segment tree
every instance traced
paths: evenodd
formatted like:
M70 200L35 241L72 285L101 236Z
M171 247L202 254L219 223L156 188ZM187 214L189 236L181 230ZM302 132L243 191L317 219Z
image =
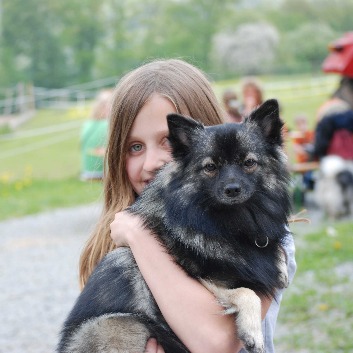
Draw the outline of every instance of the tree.
M222 21L229 8L234 5L234 1L230 0L217 1L207 0L160 1L154 1L159 4L154 17L145 18L144 23L145 30L143 44L144 42L144 52L146 52L148 57L182 57L194 63L204 70L208 71L211 69L210 56L213 35Z
M104 33L103 29L105 20L103 14L103 7L105 2L94 0L62 0L56 3L55 12L59 18L60 33L61 49L65 52L68 71L70 76L70 80L74 83L81 82L86 82L92 79L95 60L96 49Z
M319 0L320 2L318 5L317 1L311 0L312 5L315 9L317 16L317 20L327 24L335 31L340 32L352 31L352 22L353 4L353 0Z
M45 0L3 0L2 45L8 55L13 55L13 61L22 78L26 81L32 81L34 85L48 87L60 87L66 84L87 81L91 79L94 62L94 54L97 43L100 37L102 19L100 15L101 2L90 0L81 1L77 0L62 0L58 3ZM14 81L19 75L14 75Z
M28 0L24 2L20 0L3 0L3 12L2 43L7 54L13 56L13 60L23 79L40 86L53 87L58 86L64 83L66 79L65 70L65 62L58 38L54 33L55 23L55 18L50 10L50 4L45 0Z
M332 40L336 38L337 34L332 30L330 26L325 24L316 22L317 23L311 23L303 24L294 31L283 35L281 43L280 56L281 61L286 63L285 69L293 72L303 72L307 71L312 72L319 71L322 63L324 59L328 54L327 46Z
M251 75L264 73L269 71L274 60L279 40L279 35L276 28L267 23L250 23L239 26L235 32L223 32L216 35L214 39L213 55L216 66L221 70L223 69L225 72L240 75Z
M95 72L95 77L119 76L133 68L143 61L143 54L141 54L143 45L141 42L143 28L141 21L140 12L148 9L146 7L150 2L145 3L138 0L107 0L102 10L102 14L104 25L104 34L101 38L101 41L96 45ZM143 15L148 16L147 11Z
M351 28L352 0L281 0L274 2L263 0L168 0L62 0L58 1L36 0L0 0L2 6L0 36L0 73L1 85L15 85L19 80L30 81L38 86L59 87L109 76L119 76L146 61L155 58L181 57L195 64L205 71L219 78L228 74L254 74L268 72L295 72L306 71L316 68L327 54L327 45Z

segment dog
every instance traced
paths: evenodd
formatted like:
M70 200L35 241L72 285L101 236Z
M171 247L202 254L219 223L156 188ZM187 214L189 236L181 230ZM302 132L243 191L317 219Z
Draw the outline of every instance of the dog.
M335 155L329 155L321 158L319 171L316 179L314 193L314 199L318 207L322 210L325 215L334 220L347 216L353 215L353 161L344 159Z
M288 279L285 254L282 247L288 234L287 224L291 206L291 199L288 191L289 177L286 157L282 148L282 126L277 101L273 99L265 102L240 124L232 123L206 127L191 118L176 114L168 114L167 119L173 160L164 166L128 211L139 216L177 263L192 277L202 282L216 297L223 306L225 314L235 313L238 335L248 352L255 353L265 352L261 327L261 305L258 293L272 298L277 288L286 287ZM61 353L132 352L143 352L148 337L155 337L167 353L181 353L190 352L172 331L163 317L138 268L129 248L119 248L106 255L92 274L64 324L57 352Z

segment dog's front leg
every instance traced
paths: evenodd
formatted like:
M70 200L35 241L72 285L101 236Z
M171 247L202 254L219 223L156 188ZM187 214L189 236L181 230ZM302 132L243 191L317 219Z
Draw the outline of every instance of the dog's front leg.
M261 301L254 291L247 288L230 289L219 287L208 281L201 280L204 286L210 290L216 297L221 305L225 308L224 313L227 314L236 314L236 321L238 338L242 341L246 350L250 353L264 353L264 343L261 325Z

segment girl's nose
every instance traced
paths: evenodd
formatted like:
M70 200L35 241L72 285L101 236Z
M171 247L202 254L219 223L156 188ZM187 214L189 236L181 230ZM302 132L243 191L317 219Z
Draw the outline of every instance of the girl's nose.
M166 163L169 161L169 154L165 151L158 149L154 149L152 150L146 151L146 152L143 169L147 172L150 173L154 173L159 169Z

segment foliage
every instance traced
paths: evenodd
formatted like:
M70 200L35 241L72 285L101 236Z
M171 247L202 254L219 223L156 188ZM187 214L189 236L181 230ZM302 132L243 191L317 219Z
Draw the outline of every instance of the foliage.
M277 20L281 18L282 28L287 31L297 28L300 24L315 22L321 22L325 23L335 31L341 32L350 31L352 30L351 14L353 10L353 2L350 0L284 0L280 8L281 13L277 13Z
M64 51L57 39L56 30L56 23L55 8L52 2L48 2L44 0L29 0L24 2L20 0L3 0L2 44L7 55L13 54L13 60L16 64L17 68L21 73L21 78L26 81L31 82L39 86L53 87L63 85L67 77L65 73L65 68ZM9 61L8 55L6 56L7 62Z
M74 1L50 2L43 0L29 0L24 2L20 0L3 0L3 7L2 41L5 52L12 54L12 58L21 74L21 79L37 86L48 87L60 87L67 84L74 78L74 82L91 79L90 73L94 59L92 55L99 33L99 22L92 19L92 14L97 14L97 2L86 0L83 7L82 2ZM19 79L15 75L14 80Z
M193 62L206 71L211 70L210 57L213 36L217 31L220 23L234 1L228 0L224 0L221 2L209 0L189 0L187 1L178 1L160 2L158 21L153 18L148 21L149 29L146 33L145 40L148 57L164 56L163 57L181 56L188 59Z
M269 72L274 60L279 40L279 36L277 30L271 25L264 23L248 23L239 26L235 32L219 33L214 39L213 55L220 71L224 71L228 73L238 75L261 74Z
M233 61L222 63L230 50L227 45L231 33L241 37L232 42L237 45L237 61L242 63L247 59L254 59L260 55L275 65L266 67L267 71L284 73L309 71L316 72L320 70L320 64L327 54L327 43L351 29L351 16L353 5L352 0L285 0L273 2L262 0L258 1L230 0L217 1L209 0L146 0L142 2L138 0L63 0L56 2L41 0L2 0L0 39L0 75L2 88L14 85L21 80L33 83L37 86L58 88L103 77L120 75L152 58L167 57L182 57L217 77L235 76ZM252 45L254 36L242 31L248 26L257 23L255 38L263 36L261 23L266 23L279 35L279 39L264 48L259 40ZM255 74L261 71L257 60L255 65L239 70L236 74ZM225 46L215 50L212 44L220 38L227 41ZM240 49L245 51L239 56ZM231 53L236 50L231 46Z
M103 26L101 40L97 45L95 49L96 60L95 63L95 75L102 77L121 75L138 65L142 60L141 51L139 47L142 43L142 38L143 26L136 25L141 17L138 15L139 5L147 11L146 4L138 2L139 4L134 1L130 1L127 7L127 1L115 0L107 0L105 5L102 10L102 15L105 19Z
M312 22L303 24L293 31L283 35L280 56L283 60L280 61L286 62L286 69L292 72L300 70L303 72L313 72L316 68L320 67L324 57L327 55L327 45L335 39L338 38L338 34L333 31L328 25L318 22ZM300 43L300 49L299 51L297 45L293 45L293 43ZM312 35L316 33L320 33L320 35Z
M59 19L60 33L58 37L65 54L65 60L69 67L70 81L74 83L91 81L95 60L95 51L103 34L103 29L105 20L102 13L102 9L103 3L95 0L72 0L68 1L60 1L56 3Z

